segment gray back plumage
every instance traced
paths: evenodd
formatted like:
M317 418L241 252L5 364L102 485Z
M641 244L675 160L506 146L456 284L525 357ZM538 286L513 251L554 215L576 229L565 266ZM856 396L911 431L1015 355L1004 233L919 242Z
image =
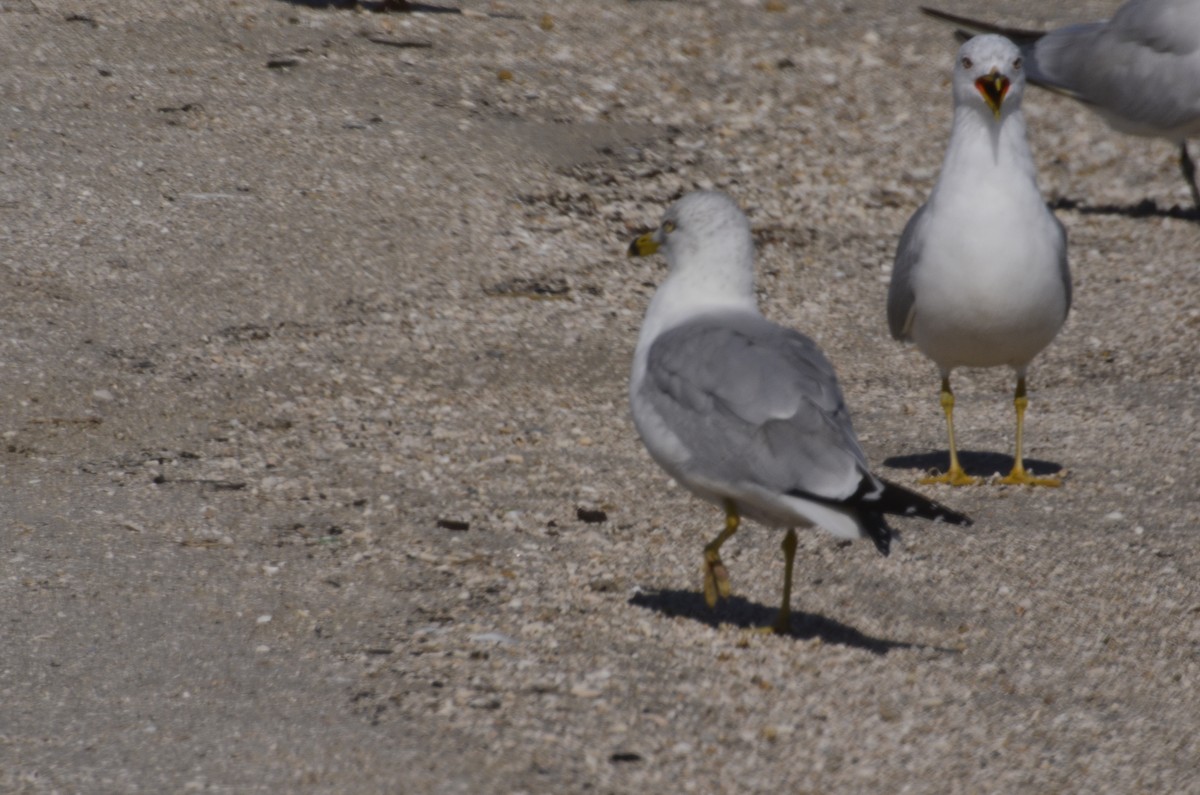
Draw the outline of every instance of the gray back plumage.
M691 453L688 473L718 482L752 484L774 493L802 492L830 500L844 499L855 493L864 478L871 478L864 454L856 438L832 365L810 338L748 313L719 313L688 322L662 334L650 348L641 394Z

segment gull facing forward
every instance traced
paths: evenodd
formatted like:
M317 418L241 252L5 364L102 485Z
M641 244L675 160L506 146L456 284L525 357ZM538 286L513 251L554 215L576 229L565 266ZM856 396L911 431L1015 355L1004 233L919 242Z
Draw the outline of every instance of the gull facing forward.
M1065 230L1044 203L1038 189L1020 103L1026 81L1019 49L1001 36L987 35L968 40L959 51L953 75L954 120L942 170L928 201L910 219L899 242L887 302L889 328L894 338L912 342L939 367L941 378L941 402L946 419L951 467L943 475L923 481L965 485L979 482L964 472L958 460L953 420L954 396L949 382L953 368L1009 366L1015 370L1016 443L1013 468L1001 483L1058 486L1058 478L1035 478L1024 469L1022 449L1024 417L1027 405L1026 374L1032 359L1055 338L1066 319L1071 301L1071 282L1067 263Z
M1014 30L928 8L921 9L928 15L959 26L971 33L997 33L1010 37L1022 51L1030 83L1076 99L1097 113L1110 127L1125 134L1163 138L1179 147L1181 168L1196 207L1200 212L1200 195L1195 166L1187 147L1187 138L1200 136L1200 2L1196 0L1129 0L1121 5L1110 20L1072 25L1048 31Z

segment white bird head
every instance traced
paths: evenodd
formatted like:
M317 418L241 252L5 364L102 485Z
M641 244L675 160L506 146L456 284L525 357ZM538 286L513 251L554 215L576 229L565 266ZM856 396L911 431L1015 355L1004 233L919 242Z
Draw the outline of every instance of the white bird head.
M989 111L998 121L1007 112L1018 111L1026 82L1020 51L1013 42L1002 36L989 34L974 37L963 44L958 53L953 80L955 105L976 106L982 111Z
M628 250L629 256L648 256L662 250L672 272L681 267L691 270L699 270L708 266L721 270L732 268L753 268L753 243L749 222L738 206L729 196L717 191L696 191L685 195L668 208L658 228L653 232L642 235L632 242Z

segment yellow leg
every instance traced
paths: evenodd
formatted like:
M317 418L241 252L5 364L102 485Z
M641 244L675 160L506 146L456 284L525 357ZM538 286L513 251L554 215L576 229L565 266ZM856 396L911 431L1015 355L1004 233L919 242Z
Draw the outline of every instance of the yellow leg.
M1021 375L1018 379L1014 399L1014 404L1017 416L1015 450L1013 467L1009 475L999 480L1000 484L1013 485L1032 485L1050 487L1061 487L1061 480L1056 477L1041 478L1030 475L1023 466L1023 426L1024 416L1028 403L1025 378Z
M718 598L727 598L732 594L727 570L720 557L719 551L724 542L737 532L740 522L740 518L735 505L731 500L725 500L726 519L723 531L704 548L704 594L706 603L710 608L715 607Z
M777 634L787 634L790 630L790 604L793 574L794 559L797 548L797 537L794 529L789 528L781 546L785 556L785 569L781 607L773 625L772 630Z
M923 484L943 483L953 486L962 486L979 484L980 479L966 474L962 468L958 459L953 420L954 396L951 390L948 376L944 376L942 380L940 400L946 419L950 461L950 466L947 472L941 475L922 478L919 482Z

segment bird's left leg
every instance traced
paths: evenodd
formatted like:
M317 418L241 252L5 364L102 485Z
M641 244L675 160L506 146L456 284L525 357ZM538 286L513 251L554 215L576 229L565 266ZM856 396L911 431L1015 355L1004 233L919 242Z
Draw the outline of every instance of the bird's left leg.
M1180 144L1180 161L1182 173L1191 190L1195 209L1200 215L1200 187L1196 180L1196 170L1195 165L1190 156L1185 138Z
M737 532L741 520L736 505L732 500L725 500L724 506L726 515L725 527L719 535L704 548L704 594L706 603L710 608L715 607L718 598L727 598L732 594L727 570L720 557L719 551L724 542Z
M772 629L776 634L787 634L790 630L790 604L793 574L794 559L797 548L797 537L794 529L789 528L781 546L785 556L785 568L782 601L779 612L773 624Z
M1023 425L1025 412L1028 404L1026 393L1026 381L1024 375L1019 375L1014 397L1014 402L1017 418L1014 462L1013 467L1009 475L1001 479L999 483L1009 485L1031 485L1051 487L1061 487L1061 480L1056 477L1039 478L1033 476L1026 471L1023 462Z

